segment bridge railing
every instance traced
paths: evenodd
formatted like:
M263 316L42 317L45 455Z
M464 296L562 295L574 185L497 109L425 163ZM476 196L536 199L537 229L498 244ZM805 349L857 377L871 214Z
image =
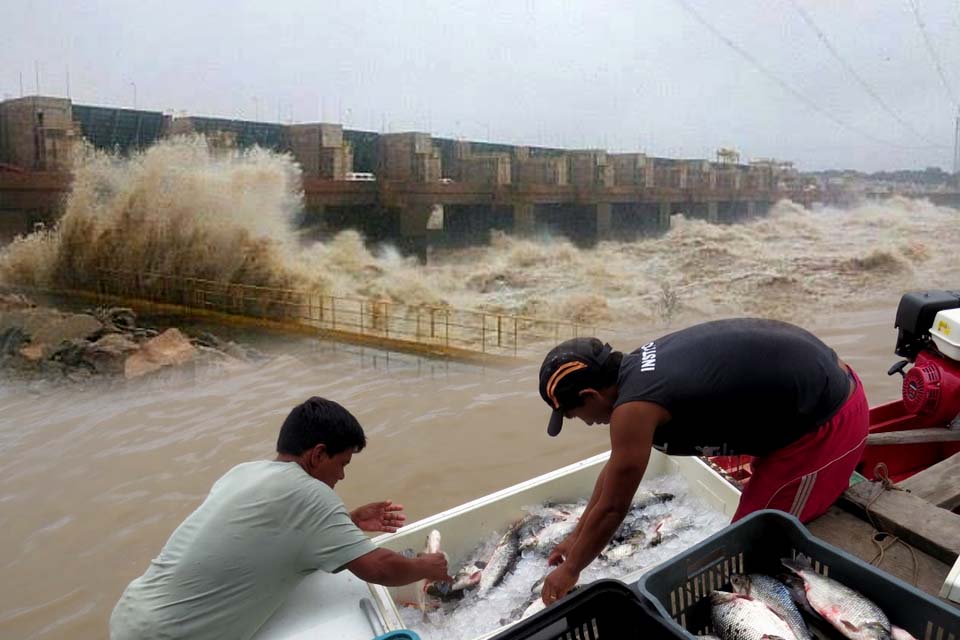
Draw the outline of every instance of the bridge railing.
M382 346L386 348L404 349L467 357L471 354L516 357L568 338L588 334L589 328L581 324L558 320L538 319L517 315L424 304L402 304L390 300L329 295L321 292L221 282L172 274L99 268L95 293L124 299L176 305L188 309L290 324L338 339Z

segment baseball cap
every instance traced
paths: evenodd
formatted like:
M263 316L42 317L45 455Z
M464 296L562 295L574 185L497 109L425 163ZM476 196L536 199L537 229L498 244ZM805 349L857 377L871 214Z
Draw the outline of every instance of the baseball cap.
M592 386L601 372L604 364L613 351L612 347L596 338L581 337L564 341L552 349L545 357L540 369L539 378L539 389L541 397L553 410L548 423L547 432L550 436L557 436L562 428L564 416L564 408L577 404L579 391Z

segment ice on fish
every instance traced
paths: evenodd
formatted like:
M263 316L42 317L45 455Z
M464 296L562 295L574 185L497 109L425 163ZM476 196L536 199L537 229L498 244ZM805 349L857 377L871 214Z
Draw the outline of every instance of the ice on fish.
M668 533L658 546L639 546L633 554L616 561L599 558L581 572L579 584L584 585L602 578L624 578L668 559L726 526L728 518L692 495L683 477L676 474L652 479L644 484L652 498L645 492L638 493L639 500L650 500L643 509L635 502L621 528L611 541L614 547L625 542L639 530L650 536L660 520L662 529ZM546 564L546 554L527 549L519 553L512 571L505 572L500 582L480 597L477 583L445 599L433 598L425 621L416 608L400 607L400 613L405 626L417 632L423 640L460 640L479 636L536 613L541 607L542 580L554 569ZM544 527L557 521L581 515L586 504L584 500L576 503L564 504L531 505L517 529L518 539L535 532L535 518ZM482 563L491 556L504 534L502 529L479 541L475 549L459 559L461 570ZM677 521L675 526L667 516Z

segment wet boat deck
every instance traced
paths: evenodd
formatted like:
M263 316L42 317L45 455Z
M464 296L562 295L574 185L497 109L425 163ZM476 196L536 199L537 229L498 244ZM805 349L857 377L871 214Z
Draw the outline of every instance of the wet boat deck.
M807 524L809 531L819 538L885 571L937 598L951 567L945 563L901 540L893 541L890 536L879 543L874 542L875 529L869 522L836 506L818 519ZM879 556L880 544L884 547L883 555Z

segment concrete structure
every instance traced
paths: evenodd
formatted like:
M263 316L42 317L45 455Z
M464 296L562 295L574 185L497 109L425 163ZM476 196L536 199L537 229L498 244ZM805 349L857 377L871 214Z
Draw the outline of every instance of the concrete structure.
M642 153L608 153L603 149L562 150L436 138L425 132L384 133L344 130L339 124L319 123L289 125L192 116L171 118L160 113L76 106L83 116L69 115L69 100L34 98L0 103L0 164L0 210L53 211L69 188L69 177L55 161L61 157L58 141L80 132L102 147L112 144L124 151L158 136L192 132L205 134L214 146L232 147L255 145L292 154L302 168L307 225L321 235L355 227L373 241L388 240L422 255L431 244L463 245L487 242L492 229L519 234L556 233L583 245L604 239L625 239L668 230L671 216L679 213L717 223L733 222L751 215L762 215L772 203L785 196L805 204L822 197L789 163L763 159L744 166L735 150L718 150L717 161L652 157ZM349 180L351 170L376 174L369 181ZM37 117L38 105L44 113L42 127Z
M619 153L608 155L614 170L614 184L624 186L653 186L652 163L648 162L646 154L640 153Z
M519 184L564 186L568 184L569 167L567 159L562 156L532 156L529 147L516 147L514 150L512 183Z
M451 166L447 174L453 181L479 185L498 186L512 184L512 165L511 158L508 153L498 152L476 153L472 151L471 143L467 141L456 141Z
M25 169L41 171L64 171L68 169L73 142L78 138L72 115L71 101L65 99L37 96L29 96L0 103L0 161Z
M441 167L439 151L433 147L430 134L417 132L386 134L380 136L379 142L380 146L377 173L378 180L429 183L439 182L441 177Z
M569 166L568 172L570 184L576 187L610 187L614 186L615 169L613 164L609 161L605 150L572 150L567 155Z
M331 180L345 180L347 175L353 168L352 148L344 142L342 126L337 124L300 124L287 126L285 130L286 146L300 165L305 176L314 177Z

